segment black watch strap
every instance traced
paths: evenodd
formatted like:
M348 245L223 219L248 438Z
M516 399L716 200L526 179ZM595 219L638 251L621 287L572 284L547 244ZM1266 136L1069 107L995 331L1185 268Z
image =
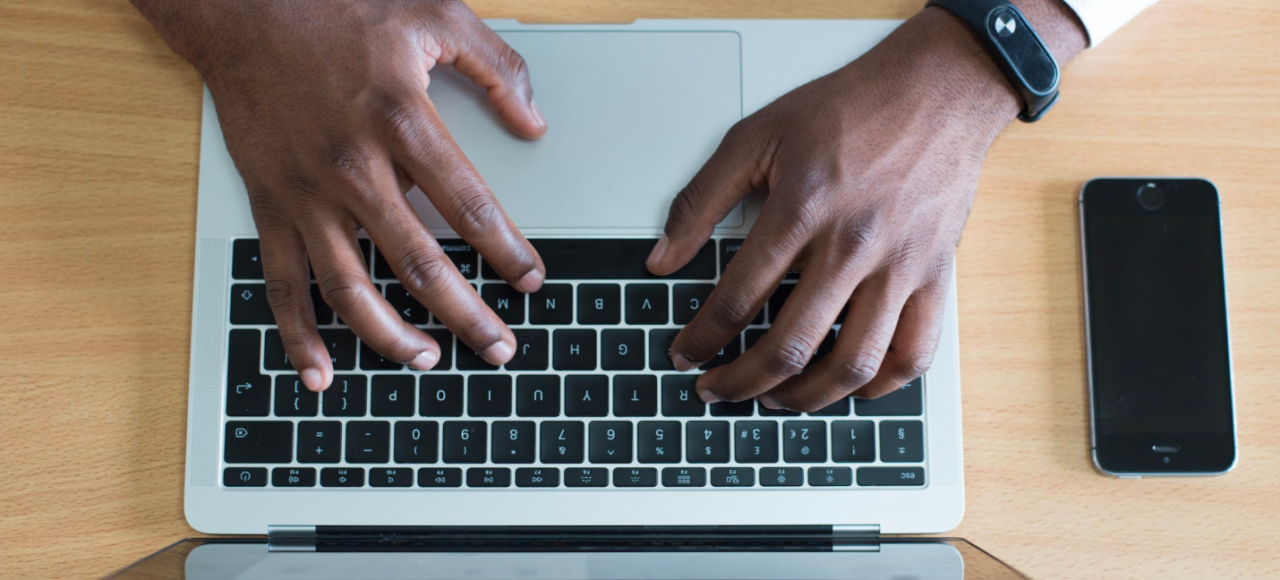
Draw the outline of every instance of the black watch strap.
M1023 98L1024 106L1017 119L1026 122L1034 122L1053 106L1058 97L1059 69L1055 60L1041 39L1016 6L1005 0L929 0L925 7L938 7L950 11L971 27L1010 82Z

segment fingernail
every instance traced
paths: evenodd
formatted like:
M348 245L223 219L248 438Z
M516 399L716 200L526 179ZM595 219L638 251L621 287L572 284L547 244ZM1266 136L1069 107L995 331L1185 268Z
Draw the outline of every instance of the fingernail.
M533 114L535 120L539 126L545 128L546 124L545 120L542 114L535 101L531 99L530 102L530 108Z
M496 365L500 365L506 363L512 356L515 349L504 341L500 341L487 348L484 352L480 353L482 358L491 364Z
M544 280L544 276L541 271L536 269L527 273L516 282L515 286L518 291L525 293L529 293L536 292L541 286Z
M772 410L777 410L781 408L781 407L772 396L765 394L757 397L757 401L758 401L765 407Z
M669 239L667 235L663 234L652 250L646 261L647 266L652 267L661 262L662 259L665 254L669 244Z
M307 368L300 371L300 378L307 389L315 392L319 392L325 389L323 382L323 373L316 369L312 368Z
M439 354L433 351L428 350L420 353L408 364L413 370L428 370L434 367L439 358Z
M683 372L690 370L698 366L697 362L682 354L672 353L671 357L672 359L672 363L676 370Z
M709 404L716 403L722 401L718 396L705 389L698 389L698 395L703 402Z

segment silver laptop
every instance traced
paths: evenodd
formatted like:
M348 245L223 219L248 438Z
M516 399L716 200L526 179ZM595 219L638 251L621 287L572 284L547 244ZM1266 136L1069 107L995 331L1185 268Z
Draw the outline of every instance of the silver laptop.
M692 391L696 373L676 373L666 357L670 339L696 310L754 223L762 201L752 197L730 214L693 264L667 279L647 275L642 262L662 229L668 204L736 121L798 85L838 68L874 45L899 23L895 21L639 21L624 25L532 25L499 19L488 24L526 58L550 133L533 143L504 130L478 90L450 71L434 72L430 93L449 129L548 265L544 291L495 303L521 343L538 354L518 370L487 367L405 294L371 242L361 241L373 280L405 317L440 338L445 355L436 369L419 373L379 358L321 304L317 316L335 368L334 386L319 396L303 389L284 355L265 297L254 227L242 182L227 153L211 99L205 96L200 171L185 496L185 517L201 533L264 535L314 549L326 536L352 531L494 529L632 532L702 530L819 534L842 539L947 531L959 523L964 509L955 291L948 298L941 342L931 371L878 400L847 399L814 414L771 411L751 402L702 405ZM416 191L413 204L461 270L485 295L487 286L503 284ZM730 361L762 335L795 280L787 280L758 319L712 363ZM652 297L664 310L645 324L628 324L623 314L636 296ZM574 305L600 309L587 320Z

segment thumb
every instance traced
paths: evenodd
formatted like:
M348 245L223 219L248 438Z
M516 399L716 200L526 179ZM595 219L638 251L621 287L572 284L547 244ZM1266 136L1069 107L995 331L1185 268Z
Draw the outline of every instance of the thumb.
M533 100L533 94L527 65L523 58L472 12L466 10L457 17L462 21L451 22L447 30L441 35L443 51L439 63L452 67L486 90L487 96L502 120L510 129L525 138L538 138L546 132L546 123Z
M765 169L761 136L739 122L727 134L709 160L677 195L671 205L664 232L645 263L654 275L664 276L673 273L688 263L705 244L713 232L714 227L755 187L762 183Z

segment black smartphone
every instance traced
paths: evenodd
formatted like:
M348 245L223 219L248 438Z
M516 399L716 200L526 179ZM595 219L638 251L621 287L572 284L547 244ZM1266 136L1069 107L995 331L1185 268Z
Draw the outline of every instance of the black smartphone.
M1234 466L1237 453L1224 264L1218 192L1212 182L1190 178L1099 178L1086 182L1079 197L1093 460L1100 472L1120 477L1160 475L1209 475L1225 473Z

